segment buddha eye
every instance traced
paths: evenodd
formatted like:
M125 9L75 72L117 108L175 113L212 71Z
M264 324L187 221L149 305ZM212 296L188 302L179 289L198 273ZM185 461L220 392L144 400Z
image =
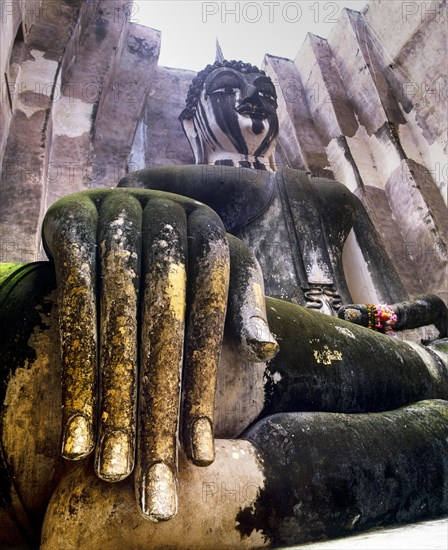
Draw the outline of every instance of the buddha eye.
M259 92L259 96L266 99L267 100L272 103L276 103L276 97L275 92L268 90L260 90Z
M275 101L275 97L270 93L269 92L265 92L261 91L262 92L259 92L260 97L263 97L269 100L270 101Z
M216 89L209 92L211 94L218 93L235 94L239 88L234 87L229 85L227 85Z
M237 90L238 89L232 86L225 86L224 89L225 93L231 94L236 93Z
M232 95L236 93L241 90L241 84L238 79L233 76L235 75L224 75L211 82L207 87L207 92L209 96L216 93Z

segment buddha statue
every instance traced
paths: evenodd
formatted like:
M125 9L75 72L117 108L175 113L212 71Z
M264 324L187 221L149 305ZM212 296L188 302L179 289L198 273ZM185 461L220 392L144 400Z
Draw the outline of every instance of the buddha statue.
M70 195L50 207L43 224L43 240L50 262L5 266L0 284L2 416L0 539L4 547L79 548L255 548L303 543L361 531L373 527L439 516L448 513L448 361L446 351L447 307L433 294L409 299L360 201L341 184L293 169L276 170L274 152L278 129L276 90L271 80L254 65L225 60L208 66L194 79L180 120L195 156L196 165L149 168L126 175L115 189L97 189ZM342 261L342 247L353 228L384 304L353 304ZM427 345L407 343L391 336L394 331L434 324L440 337Z

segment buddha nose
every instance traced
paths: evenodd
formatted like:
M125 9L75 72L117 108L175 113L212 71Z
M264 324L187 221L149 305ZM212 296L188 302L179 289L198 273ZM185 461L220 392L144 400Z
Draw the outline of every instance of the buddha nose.
M242 102L253 102L259 100L259 94L258 90L255 86L251 85L250 85L246 88L244 98L243 97Z

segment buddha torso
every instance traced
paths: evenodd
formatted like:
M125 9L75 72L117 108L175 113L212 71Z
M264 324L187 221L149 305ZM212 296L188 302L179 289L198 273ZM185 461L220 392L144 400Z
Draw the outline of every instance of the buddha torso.
M142 170L126 176L119 184L123 187L141 187L166 191L184 195L205 203L219 214L229 232L244 241L252 250L260 263L264 277L266 294L333 315L337 314L339 305L351 301L342 266L342 249L354 222L356 211L355 199L351 192L338 182L321 178L315 178L305 171L286 169L276 173L259 170L220 166L174 166Z

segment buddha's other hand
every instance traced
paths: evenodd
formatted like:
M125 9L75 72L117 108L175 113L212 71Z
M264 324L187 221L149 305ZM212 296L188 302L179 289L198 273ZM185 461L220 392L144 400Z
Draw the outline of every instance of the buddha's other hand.
M214 461L213 415L216 374L222 343L227 304L229 325L235 335L237 347L250 361L265 361L276 353L278 346L267 326L262 275L255 259L241 242L226 234L221 220L214 211L198 202L167 193L132 189L103 189L74 194L54 204L45 217L43 228L44 247L56 266L63 379L62 455L69 460L83 459L95 450L95 471L105 481L121 481L132 472L136 461L135 488L138 502L144 516L155 521L167 520L177 513L177 473L178 417L182 417L182 442L186 454L195 464L205 466Z
M384 304L375 305L373 304L349 304L341 307L338 313L339 318L382 332L392 332L395 330L400 330L411 329L433 324L438 329L439 333L438 337L443 338L447 336L448 330L448 310L442 299L435 295L429 294L418 296L413 299L390 305Z

